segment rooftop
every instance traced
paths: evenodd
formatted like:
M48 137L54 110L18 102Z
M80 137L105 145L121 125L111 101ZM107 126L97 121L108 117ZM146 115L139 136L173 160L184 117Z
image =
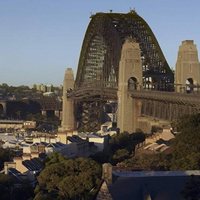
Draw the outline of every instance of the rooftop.
M71 142L79 143L87 141L85 140L84 140L78 136L76 135L71 135L73 136L68 136L67 139Z
M136 199L139 200L143 200L145 196L149 196L151 199L158 200L179 200L183 199L181 193L185 186L186 182L190 179L191 175L200 176L200 171L143 171L138 172L113 172L113 184L109 186L109 191L111 195L114 200L119 200L123 199L130 200ZM129 187L123 187L127 185Z
M37 171L41 170L43 166L39 158L32 158L34 159L22 161L22 163L28 170L33 171Z

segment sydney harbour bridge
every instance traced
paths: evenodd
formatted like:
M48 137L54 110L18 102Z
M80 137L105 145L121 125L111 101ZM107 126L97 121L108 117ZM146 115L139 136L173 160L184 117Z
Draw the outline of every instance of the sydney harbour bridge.
M151 29L144 19L138 15L135 11L132 10L128 13L97 13L91 16L91 20L88 26L82 46L79 60L78 69L73 90L68 90L66 98L73 99L74 105L75 118L78 123L78 129L86 131L91 131L98 130L100 126L104 121L103 113L107 102L117 102L118 97L120 70L120 61L122 53L122 49L125 42L128 39L135 43L139 44L140 55L140 59L133 62L141 62L142 81L139 85L133 75L130 80L136 86L128 87L128 94L133 100L137 101L135 105L140 105L140 116L149 116L170 121L186 114L199 112L200 104L198 94L177 93L174 84L174 73L170 68L164 56L156 38Z

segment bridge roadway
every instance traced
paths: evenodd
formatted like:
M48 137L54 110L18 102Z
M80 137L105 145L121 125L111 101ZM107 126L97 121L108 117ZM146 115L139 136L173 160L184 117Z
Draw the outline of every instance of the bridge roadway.
M88 83L83 85L83 86L76 88L73 90L68 90L67 93L67 97L69 97L73 99L78 101L82 101L87 100L85 101L103 100L101 99L110 100L117 100L117 90L116 83L114 82L105 83L97 82L90 82Z
M200 109L200 94L190 93L182 93L172 92L147 90L137 91L136 90L131 92L131 95L133 99L140 99L142 103L142 107L141 114L159 119L163 119L168 121L172 121L179 118L184 115L191 114L199 113Z
M142 89L144 90L132 90L131 89L130 94L133 98L146 100L150 100L174 103L184 105L193 106L200 109L200 93L182 93L172 92L162 91L148 90ZM93 100L96 98L101 98L111 100L117 100L117 88L107 87L96 87L96 85L93 86L95 87L81 87L77 89L79 90L72 90L67 92L67 96L75 100L81 100L79 101L86 100Z
M186 114L192 114L200 112L200 93L184 93L170 92L162 91L148 90L142 89L144 90L133 90L129 91L132 98L141 100L142 106L141 114L157 118L171 121L180 117ZM86 101L90 102L90 101L113 100L117 100L117 87L97 87L94 84L92 88L90 84L90 87L82 87L74 90L68 91L67 96L77 101L81 102Z
M196 108L200 109L200 94L198 93L183 93L171 92L161 91L147 90L143 90L139 91L137 90L133 90L135 91L131 91L131 94L132 98L143 99L157 101L162 101L168 103L172 103L184 105L196 107Z
M113 88L101 88L92 87L88 88L80 88L77 90L73 91L69 91L67 94L67 96L75 100L80 101L84 101L84 100L88 101L92 100L91 101L104 99L107 100L117 100L117 89Z

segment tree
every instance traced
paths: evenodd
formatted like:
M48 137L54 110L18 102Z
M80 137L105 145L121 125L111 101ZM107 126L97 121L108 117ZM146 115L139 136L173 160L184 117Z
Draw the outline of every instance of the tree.
M33 189L31 185L27 182L25 182L17 183L17 187L15 184L16 184L15 180L12 176L3 174L0 174L0 199L3 200L10 200L8 199L17 200L26 200L30 198L32 199L33 195Z
M9 176L4 174L0 174L0 199L5 200L10 199L11 195L10 197L10 194L13 184L13 179Z
M0 148L0 170L2 170L4 165L4 162L9 161L10 161L14 153L11 151L12 150Z
M46 158L45 164L46 166L57 163L61 163L67 160L66 159L65 157L64 157L59 153L56 152L51 154Z
M176 137L174 141L173 148L174 150L172 156L172 160L171 165L172 163L172 169L179 170L200 169L200 140L200 114L196 114L189 116L185 116L178 120L175 124L176 129L179 133Z
M140 131L138 131L138 132L130 134L127 132L120 133L115 135L111 137L110 142L110 155L112 164L116 164L131 156L131 155L135 153L135 146L145 140L145 135Z
M170 158L169 156L161 153L157 154L143 154L135 156L129 159L123 161L119 166L127 168L133 170L139 169L140 170L169 170L170 166L169 162Z
M122 132L124 133L117 134L111 137L110 143L111 147L111 151L114 153L115 152L119 149L126 149L130 152L128 153L132 153L135 149L136 144L137 144L144 141L145 139L145 135L141 132L134 133L130 134L127 132Z
M113 158L112 158L114 163L116 164L117 163L129 158L130 157L129 153L127 149L121 149L117 150L113 156Z
M108 152L106 152L102 151L104 152L97 152L94 154L90 156L90 158L101 164L106 163L110 161L110 156Z
M36 195L34 199L49 199L49 195L55 199L73 199L71 200L78 199L91 199L95 192L97 187L100 183L101 177L101 166L91 159L85 158L67 159L59 154L52 154L50 158L47 160L46 165L44 169L38 177L38 184L35 190Z
M54 200L56 199L52 196L51 195L51 194L44 193L43 191L39 191L34 198L34 200Z

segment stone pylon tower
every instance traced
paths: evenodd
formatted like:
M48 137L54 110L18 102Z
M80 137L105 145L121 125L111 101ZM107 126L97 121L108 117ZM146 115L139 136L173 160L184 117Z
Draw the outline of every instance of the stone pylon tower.
M136 43L133 39L129 38L124 42L121 53L121 58L119 68L118 91L118 111L117 124L120 129L120 133L126 131L130 133L135 132L136 128L138 128L137 121L137 119L141 112L141 104L140 100L133 99L131 96L130 91L133 90L137 90L141 89L142 85L142 68L141 53L139 45L139 43Z
M196 46L193 41L194 40L187 40L183 41L179 48L178 56L176 64L175 77L176 91L179 92L185 92L185 91L189 92L193 90L197 90L198 89L194 87L191 85L195 85L200 84L200 64L198 58L198 54Z
M75 129L75 125L74 110L74 100L67 97L67 90L75 89L74 88L74 79L73 70L71 68L67 68L65 72L65 74L63 84L63 101L62 118L62 122L61 126L62 131L71 131Z
M1 101L0 106L0 116L6 116L6 112L7 108L6 101Z

